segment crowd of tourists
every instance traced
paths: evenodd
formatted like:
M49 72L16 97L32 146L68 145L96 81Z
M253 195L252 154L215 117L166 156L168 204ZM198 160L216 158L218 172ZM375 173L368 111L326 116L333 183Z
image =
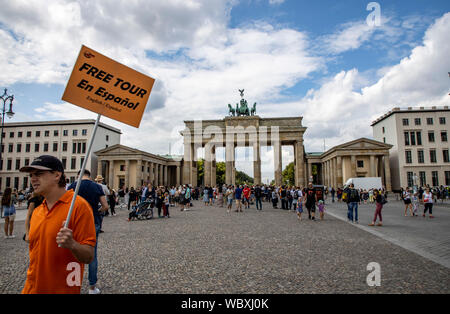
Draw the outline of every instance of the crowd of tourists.
M2 215L5 220L4 230L6 239L14 238L15 205L26 201L28 208L23 239L29 243L29 251L30 261L23 293L80 293L84 264L88 264L89 294L97 294L101 291L96 287L98 266L97 253L98 238L102 228L103 218L109 215L116 216L115 208L127 209L129 213L128 221L135 220L139 206L151 204L157 211L159 218L170 218L170 208L188 212L193 205L192 200L204 202L205 206L226 207L227 212L243 212L255 205L257 211L263 211L263 203L269 203L271 207L296 212L298 220L302 220L302 213L307 211L309 220L316 220L316 210L323 221L325 213L325 201L330 193L332 201L346 202L348 220L358 223L358 205L365 203L376 203L374 218L368 226L382 226L382 209L387 200L387 192L383 190L358 190L352 185L345 189L323 188L314 186L310 182L306 187L261 185L225 185L198 187L183 185L175 187L145 185L136 189L123 187L116 191L104 183L104 179L100 174L93 180L88 169L72 183L67 182L61 160L52 156L44 155L37 158L29 165L21 168L20 172L28 172L33 189L22 191L6 188L1 195ZM411 216L417 216L420 204L424 206L423 217L428 212L431 219L433 203L448 198L448 190L438 188L439 192L426 187L412 191L408 187L400 193L405 206L405 217L409 209ZM69 266L78 273L69 284L67 273ZM73 204L73 211L69 220L65 223L69 209ZM73 199L76 188L80 197Z

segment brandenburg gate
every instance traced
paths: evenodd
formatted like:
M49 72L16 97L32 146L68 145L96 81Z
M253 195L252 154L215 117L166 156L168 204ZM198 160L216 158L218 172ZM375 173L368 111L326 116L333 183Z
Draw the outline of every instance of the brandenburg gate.
M196 120L184 121L186 128L180 132L184 139L184 155L182 181L186 184L197 185L197 150L204 147L205 151L204 174L204 184L216 186L216 149L220 147L225 148L225 156L226 168L225 181L226 185L235 184L235 166L236 156L235 151L236 147L253 147L253 175L255 184L261 184L261 146L273 146L274 158L274 176L276 185L282 185L282 145L292 145L294 149L295 186L305 186L306 178L303 138L306 127L302 127L302 117L276 118L262 118L256 115L256 102L250 110L243 96L244 90L240 90L242 98L240 104L236 104L236 110L229 104L230 115L221 120Z

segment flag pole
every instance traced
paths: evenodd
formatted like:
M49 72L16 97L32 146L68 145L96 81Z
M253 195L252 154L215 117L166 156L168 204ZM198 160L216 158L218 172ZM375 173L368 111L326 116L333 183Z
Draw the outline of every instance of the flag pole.
M88 158L89 157L92 146L98 126L101 115L102 114L98 114L94 127L93 131L85 158L83 162L77 182L75 190L70 207L65 223L64 228L67 228L71 217L76 197L78 194L79 189L81 184L81 179L84 174Z

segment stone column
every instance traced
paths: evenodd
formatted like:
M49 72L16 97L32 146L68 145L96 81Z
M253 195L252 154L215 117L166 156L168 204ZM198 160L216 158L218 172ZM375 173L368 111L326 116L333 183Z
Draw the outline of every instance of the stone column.
M102 160L100 159L98 159L97 166L97 175L101 175L102 173L101 174L102 168ZM68 170L68 167L67 168Z
M253 167L254 183L259 185L262 183L261 178L261 166L260 149L260 145L259 140L256 140L253 144Z
M375 171L375 157L374 155L370 155L370 170L369 175L370 177L374 177L376 176Z
M110 160L109 163L109 167L108 182L110 187L113 188L114 188L114 160Z
M211 184L212 186L216 186L217 181L216 178L216 148L214 144L211 148Z
M159 164L155 163L154 166L154 184L155 186L159 186Z
M351 177L354 178L357 176L356 172L357 166L356 161L356 157L355 155L351 155Z
M176 168L176 187L179 188L177 187L181 184L180 179L180 166L177 165Z
M328 186L329 181L328 178L328 161L325 161L324 164L324 185L327 186Z
M168 186L168 166L166 165L164 165L164 181L163 179L164 183L164 186Z
M197 144L192 143L191 150L191 160L193 161L192 165L193 164L191 172L191 181L190 183L192 187L195 187L197 184L198 171L197 158Z
M154 178L154 163L150 162L149 167L150 167L150 171L149 178L150 182L152 185L153 186L155 185Z
M385 162L384 163L385 181L385 186L387 191L391 191L392 189L391 182L390 165L389 159L389 155L387 154L388 155L384 155Z
M136 165L136 182L135 189L139 189L137 188L141 187L142 173L142 160L140 159L138 159Z
M208 143L205 145L205 149L204 156L205 156L204 163L204 178L203 182L205 186L211 186L211 145L212 144Z
M129 171L130 166L130 162L129 160L125 160L125 187L129 188L129 189L131 188L130 183L130 169Z
M336 188L338 187L342 187L343 185L343 180L342 163L342 158L341 156L337 156L336 160L337 176L337 183Z
M184 138L184 149L183 170L183 184L188 184L191 182L192 166L192 146L190 140L190 136L185 133Z
M298 186L303 186L305 185L304 178L304 160L303 143L300 141L296 141L294 144L294 148L295 168L295 185Z
M273 144L274 150L274 167L275 171L274 175L275 179L275 185L279 187L282 183L282 147L281 142L280 140L276 140L271 144Z
M232 179L234 162L234 134L228 133L226 133L225 157L226 169L225 178L225 182L227 185L231 185L233 181ZM228 129L227 132L229 131Z
M333 186L336 190L337 182L337 161L335 156L332 160L333 174L333 181L332 188Z

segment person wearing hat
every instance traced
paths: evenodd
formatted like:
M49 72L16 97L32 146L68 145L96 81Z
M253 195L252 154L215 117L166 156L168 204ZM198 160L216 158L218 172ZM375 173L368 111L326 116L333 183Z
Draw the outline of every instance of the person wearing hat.
M22 167L20 171L29 173L31 184L35 192L44 196L44 202L34 210L30 223L29 238L29 265L27 273L27 278L22 293L26 294L39 293L37 294L49 293L80 294L84 270L84 264L89 264L94 258L94 249L96 242L94 219L90 205L81 197L77 196L75 200L72 214L67 229L64 225L74 194L73 190L67 191L65 188L66 180L63 166L60 160L55 157L47 155L42 155L34 160L29 166Z

